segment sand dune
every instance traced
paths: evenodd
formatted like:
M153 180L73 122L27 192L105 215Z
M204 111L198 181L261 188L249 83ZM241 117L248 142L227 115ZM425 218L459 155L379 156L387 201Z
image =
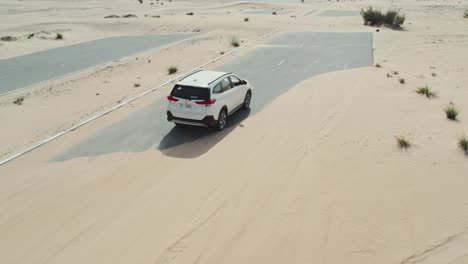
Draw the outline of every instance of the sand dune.
M370 4L387 9L391 3L379 1L309 2L302 4L240 4L227 1L166 1L154 11L136 2L118 1L111 7L102 1L90 1L0 1L0 10L9 12L0 16L1 34L18 36L43 30L54 32L61 28L68 28L63 42L36 39L2 43L0 56L4 58L106 36L132 34L153 34L202 28L203 38L152 51L136 59L132 57L0 98L1 152L4 157L91 115L147 88L169 79L165 68L174 63L183 72L230 49L229 40L234 33L246 42L277 28L281 31L374 32L374 59L380 66L326 73L306 80L279 97L262 111L246 119L226 134L218 134L162 151L153 149L140 153L116 153L52 163L54 157L91 134L164 97L168 91L167 87L73 132L0 168L0 263L368 263L456 263L468 263L468 198L466 194L468 159L457 146L458 137L468 133L467 20L462 15L467 3L454 1L395 1L407 17L404 31L363 26L360 17L319 17L320 10L357 10ZM452 101L461 111L456 123L447 119L443 110ZM209 67L213 68L250 52L267 42L260 42ZM415 93L415 89L425 84L437 92L437 97L428 99ZM139 18L117 21L102 18L106 15L136 13ZM289 11L284 15L244 14L244 10L270 10ZM394 139L403 135L413 144L408 150L399 149ZM188 155L208 145L212 146L203 155ZM26 97L22 106L11 102L20 95ZM143 17L145 13L162 15L158 18Z

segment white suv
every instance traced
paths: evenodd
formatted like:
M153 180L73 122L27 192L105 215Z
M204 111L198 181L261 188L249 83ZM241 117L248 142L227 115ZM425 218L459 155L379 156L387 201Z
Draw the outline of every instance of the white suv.
M249 109L250 105L253 87L246 81L241 79L232 73L199 70L184 77L176 84L171 93L167 98L168 102L167 120L176 124L190 125L210 127L214 127L221 131L226 127L227 117L240 108Z

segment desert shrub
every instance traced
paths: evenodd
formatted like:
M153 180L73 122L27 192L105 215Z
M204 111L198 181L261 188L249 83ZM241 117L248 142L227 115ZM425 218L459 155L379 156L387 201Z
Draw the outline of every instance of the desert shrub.
M446 113L446 117L451 120L457 120L457 117L459 113L458 109L456 108L454 104L451 103L451 104L444 109L445 113Z
M361 15L366 25L379 25L383 23L384 17L381 11L379 10L377 10L372 7L368 7L367 9L362 9L361 11Z
M4 36L0 38L1 41L16 41L17 39L16 37L12 36Z
M238 37L237 36L233 36L231 39L231 45L234 47L238 47L240 46Z
M244 22L248 22L249 20L248 16L247 18L244 18Z
M24 97L19 97L15 99L16 100L12 102L17 105L22 105L24 101Z
M468 18L468 11L467 9L464 13L463 17L466 18Z
M62 40L63 39L63 35L61 33L57 33L56 38L58 40Z
M195 14L193 12L189 12L185 15L192 16Z
M416 93L421 94L419 95L423 95L430 99L431 98L436 96L436 94L430 87L426 86L422 87L419 87L416 91Z
M397 16L399 11L395 9L393 10L388 10L384 16L383 17L384 23L389 24L393 24Z
M364 24L368 25L375 26L385 25L391 27L401 27L405 20L405 15L400 15L398 9L389 10L385 13L382 13L382 11L374 9L373 7L369 7L361 10L361 15L364 21Z
M407 149L411 147L411 142L410 144L409 140L402 136L398 136L397 138L396 136L397 143L399 148L402 149Z
M393 25L393 26L400 27L402 26L406 18L405 15L397 15L394 20Z
M468 137L466 136L462 136L464 137L459 138L458 142L458 146L464 151L467 156L468 154Z
M175 74L178 70L178 68L174 66L170 66L168 69L168 74Z

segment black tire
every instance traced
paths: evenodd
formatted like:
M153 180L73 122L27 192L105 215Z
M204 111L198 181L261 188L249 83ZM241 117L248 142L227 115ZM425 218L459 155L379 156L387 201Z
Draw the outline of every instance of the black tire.
M223 108L220 112L218 117L218 121L216 127L217 130L220 131L224 130L226 126L227 122L227 118L228 116L227 112L225 108Z
M243 107L244 110L248 110L250 109L251 97L251 93L252 92L248 91L245 96L244 100Z

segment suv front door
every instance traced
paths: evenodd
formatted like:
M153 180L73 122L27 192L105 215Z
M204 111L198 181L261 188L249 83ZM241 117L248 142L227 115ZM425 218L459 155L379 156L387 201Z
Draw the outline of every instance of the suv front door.
M233 88L232 88L235 100L234 106L235 108L243 104L245 95L246 93L246 85L237 77L233 75L232 75L228 78L230 78L231 82Z
M233 111L236 106L235 90L233 88L232 90L232 85L230 80L229 77L225 77L227 78L222 79L220 83L224 100L226 105L228 107L228 111L230 114L232 110Z

